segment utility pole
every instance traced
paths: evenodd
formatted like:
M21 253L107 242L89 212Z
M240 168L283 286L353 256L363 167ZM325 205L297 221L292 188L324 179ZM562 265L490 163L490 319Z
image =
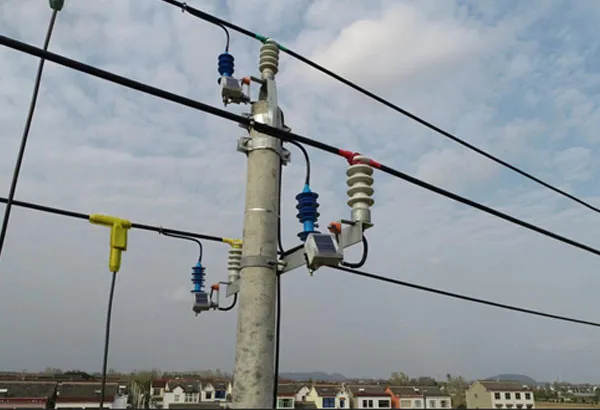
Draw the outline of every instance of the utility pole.
M280 140L257 132L250 127L250 138L241 138L237 149L246 153L248 160L243 238L238 307L237 339L233 391L233 408L273 408L272 397L274 382L275 314L276 307L277 229L279 210L281 164L286 162L286 155ZM261 46L259 66L262 82L258 101L252 103L251 115L254 122L267 124L274 127L283 128L282 117L277 102L277 95L274 77L278 70L279 49L275 42L268 40Z

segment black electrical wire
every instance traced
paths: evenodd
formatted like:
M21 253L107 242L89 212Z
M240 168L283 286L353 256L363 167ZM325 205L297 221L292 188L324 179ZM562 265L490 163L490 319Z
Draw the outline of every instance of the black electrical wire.
M583 206L596 212L600 213L600 208L596 207L589 203L561 189L548 183L533 175L491 154L448 132L420 117L402 108L345 78L331 71L311 60L279 44L278 45L280 50L300 61L325 74L366 96L411 119L453 141L519 174L524 177L541 185ZM186 11L198 18L222 27L227 27L242 34L260 41L264 41L266 37L250 31L227 21L194 8L187 6ZM178 7L182 7L182 3L174 0L161 0L165 2Z
M160 234L169 237L186 240L194 242L199 246L199 254L198 261L200 262L202 261L203 253L203 246L202 244L198 239L183 235L169 233L169 232L162 230L158 233Z
M349 268L354 268L354 269L362 267L366 263L368 256L369 247L368 246L368 242L365 235L363 233L362 238L363 250L361 258L358 263L345 262L341 262L342 265Z
M180 8L182 12L189 12L189 13L194 15L193 8L189 6L186 2L180 2L169 0L162 0L165 1L165 2L178 7ZM230 40L230 36L229 32L225 26L225 25L217 23L213 23L216 25L220 27L225 31L226 37L226 45L225 52L227 53L229 52Z
M38 97L45 60L42 56L39 62L32 95L28 112L15 165L13 172L11 184L9 190L8 198L5 207L2 226L0 230L0 256L1 256L7 233L10 216L18 182L19 176L23 161L26 147ZM44 41L43 50L47 52L57 16L59 10L55 9L52 13Z
M543 312L495 302L483 299L468 296L428 287L383 276L340 266L328 266L331 268L352 274L390 283L423 291L467 301L508 310L519 312L542 317L579 324L595 327L600 327L600 323L558 315Z
M108 301L107 315L106 319L105 334L103 361L102 369L101 390L100 403L99 408L103 408L105 397L105 392L107 373L107 366L109 347L112 310L114 295L116 281L117 271L112 272L112 276Z
M151 225L136 223L132 223L132 228L135 229L160 233L166 233L172 235L178 235L193 238L203 239L208 241L223 242L224 238L210 235L178 230ZM89 221L89 214L82 213L28 202L14 200L12 205L16 206L43 212L79 219ZM0 197L0 203L6 203L8 198Z
M249 118L226 111L149 85L126 78L38 48L22 42L0 35L0 44L38 57L45 56L47 60L129 88L214 115L248 127L252 127L257 131L285 141L295 141L336 155L345 157L349 152L315 140L261 123L253 121ZM489 207L440 188L399 171L371 160L369 164L383 172L451 199L520 226L569 245L600 256L599 250L518 219Z
M238 298L238 294L236 292L233 297L233 301L230 306L226 307L218 307L218 310L221 311L228 311L232 310L235 306L237 302Z

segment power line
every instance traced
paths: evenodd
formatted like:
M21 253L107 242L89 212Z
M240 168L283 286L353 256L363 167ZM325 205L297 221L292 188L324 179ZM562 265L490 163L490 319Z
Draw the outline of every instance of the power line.
M45 56L46 59L81 72L151 95L214 115L245 126L254 128L258 132L266 134L284 141L295 141L344 158L351 160L355 153L337 148L333 146L287 131L254 121L249 118L228 112L219 108L136 81L38 48L22 42L0 35L0 44L38 57ZM556 240L563 243L600 256L600 250L586 245L519 219L431 184L370 159L369 164L383 172L466 205Z
M137 223L132 223L132 228L145 231L149 231L169 235L174 235L183 236L217 242L223 242L224 237L220 237L198 233L172 229L159 226ZM14 200L12 205L42 212L74 218L89 221L89 214L82 213L28 202ZM8 198L0 197L0 203L6 203Z
M110 274L112 276L108 301L107 314L106 318L105 333L105 339L104 344L102 372L101 387L101 392L99 408L103 408L105 397L105 390L107 374L107 365L109 349L110 335L111 322L112 314L112 310L114 295L117 274L116 270Z
M534 182L547 188L583 206L596 212L600 213L600 209L585 201L551 184L546 182L526 171L501 159L498 157L470 143L447 131L383 98L351 81L282 45L278 44L280 50L300 61L329 76L364 95L413 120L424 126L494 162L507 168ZM267 37L257 34L227 21L194 8L175 0L161 0L177 7L185 7L185 11L194 16L221 27L227 27L242 34L260 41L265 41Z
M28 112L14 169L13 173L7 201L5 207L2 225L0 229L0 256L1 256L6 237L11 212L20 172L25 153L28 138L38 97L45 60L42 56L39 62L32 95ZM47 51L53 31L59 9L55 7L52 12L44 42L43 50Z
M487 300L450 292L434 288L424 286L383 276L353 269L346 268L341 266L327 266L333 269L368 278L398 285L436 294L485 305L499 308L528 314L547 318L595 327L600 327L600 323L558 315L548 313L540 311L523 308L517 306L499 303Z

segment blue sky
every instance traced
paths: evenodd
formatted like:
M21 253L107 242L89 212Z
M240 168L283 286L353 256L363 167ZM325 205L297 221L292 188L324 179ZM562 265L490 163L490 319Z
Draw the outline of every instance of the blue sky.
M600 201L597 183L600 76L594 35L600 8L596 2L526 2L282 1L272 4L266 0L214 2L197 0L189 4L281 41L287 46L475 144L597 205ZM17 198L90 213L103 212L137 221L231 237L241 236L246 160L235 148L244 131L231 123L47 63ZM282 371L338 371L347 375L386 376L393 371L441 377L450 372L473 378L508 372L524 373L541 380L554 380L558 375L576 381L600 381L600 372L590 364L600 359L600 337L597 330L454 301L322 269L312 277L300 269L283 277ZM600 284L599 259L378 173L367 270L461 293L597 321L596 294ZM278 79L280 102L289 126L297 132L343 148L363 151L381 162L593 246L597 245L600 218L375 103L283 54ZM11 369L40 369L48 366L100 370L104 314L110 276L107 271L108 231L79 221L15 208L0 266L0 342L0 364ZM236 312L192 315L189 277L197 253L193 245L133 231L117 284L110 366L121 371L139 368L186 369L210 368L233 369ZM216 64L225 42L222 30L157 1L65 2L50 47L53 51L219 107ZM37 64L34 58L4 48L0 50L0 187L7 193ZM344 161L312 150L313 189L321 194L321 223L347 216ZM0 33L40 46L51 14L46 2L7 0L0 4ZM302 189L304 166L300 153L292 147L292 163L285 168L282 211L284 244L294 246L300 225L295 219L294 195ZM259 43L231 32L237 75L257 74ZM210 283L226 279L226 246L206 243L204 254Z

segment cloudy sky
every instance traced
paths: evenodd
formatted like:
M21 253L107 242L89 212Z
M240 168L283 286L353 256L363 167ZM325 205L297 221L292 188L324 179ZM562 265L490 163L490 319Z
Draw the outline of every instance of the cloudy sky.
M515 164L599 206L600 190L593 177L599 173L600 80L597 37L598 2L334 1L195 1L189 4L276 39L300 53ZM142 222L230 237L241 236L246 160L235 148L243 130L231 123L47 63L16 198L89 213L102 212ZM301 268L283 277L282 371L338 371L348 376L386 376L393 371L440 377L451 371L472 378L510 372L527 374L539 380L600 381L600 330L474 305L324 269L311 277ZM365 268L372 272L479 297L599 321L600 259L386 176L377 173L370 258ZM288 125L296 132L345 148L362 151L386 164L591 245L599 246L600 217L476 155L282 54L278 79L280 102ZM108 281L108 230L82 221L15 208L0 266L0 362L5 369L77 368L100 371ZM193 244L133 230L118 279L109 367L124 371L146 368L172 369L233 368L237 312L214 312L195 317L191 310L190 273L197 251ZM114 0L99 2L68 0L58 18L50 50L219 107L216 66L225 41L223 30L156 0ZM0 51L0 189L7 194L38 60L3 47ZM7 0L0 1L0 33L41 47L51 12L47 1ZM313 166L313 189L321 194L321 224L347 215L344 160L310 150ZM286 248L297 244L294 195L302 189L304 166L300 153L291 146L292 162L284 171L283 232ZM231 32L237 75L257 74L259 43ZM209 284L226 278L226 245L205 243L205 261ZM358 250L349 250L349 257L358 258Z

